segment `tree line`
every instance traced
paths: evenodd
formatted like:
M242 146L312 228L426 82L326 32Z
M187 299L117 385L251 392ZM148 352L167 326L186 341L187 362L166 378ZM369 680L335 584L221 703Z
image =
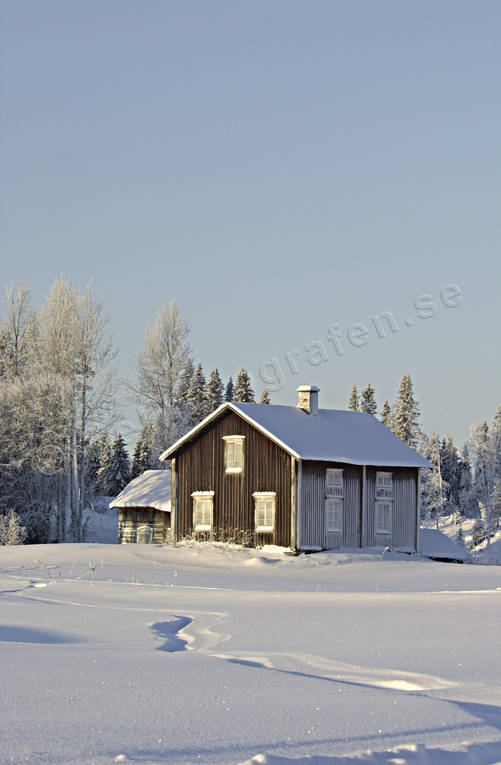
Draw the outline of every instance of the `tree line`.
M407 373L401 380L397 397L392 406L387 399L383 404L380 413L380 418L384 425L403 441L418 451L434 465L432 469L422 471L421 492L422 518L435 521L438 529L440 517L452 515L457 526L457 542L464 543L462 521L466 518L476 518L473 528L473 543L477 544L485 539L488 545L494 531L500 527L501 517L501 406L497 409L490 426L486 421L471 425L467 442L461 447L456 446L450 433L441 438L435 430L428 436L422 430L419 423L420 409L414 395L412 378ZM359 394L357 386L353 384L348 399L348 408L377 416L377 406L374 387L369 382Z
M244 368L224 382L216 366L206 376L201 363L196 361L189 340L190 328L174 300L159 310L147 329L133 380L119 380L114 365L117 353L108 329L109 319L90 285L82 293L61 276L54 281L42 305L34 308L27 283L7 287L1 306L0 321L0 545L5 538L41 542L69 539L81 541L85 538L84 508L95 495L116 496L131 478L150 468L166 468L157 458L170 445L224 401L255 402L255 394L248 373ZM403 376L395 403L384 402L379 415L384 425L431 461L434 469L423 471L422 504L424 516L438 521L441 516L454 514L461 539L461 518L476 517L475 538L490 537L501 516L501 406L491 422L472 425L467 443L459 449L449 434L441 439L435 431L427 437L419 425L420 413L409 374ZM130 458L123 435L116 430L124 397L134 402L140 424L138 437ZM377 416L378 410L374 387L369 383L359 392L353 384L348 399L349 409ZM258 400L265 405L271 402L266 389Z

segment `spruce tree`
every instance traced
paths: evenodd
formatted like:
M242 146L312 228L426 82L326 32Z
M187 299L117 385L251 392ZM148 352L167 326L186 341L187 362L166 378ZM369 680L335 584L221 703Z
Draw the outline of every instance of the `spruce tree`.
M360 411L374 415L377 413L377 405L375 397L375 391L373 387L368 383L362 392L360 399Z
M101 444L99 438L94 438L88 445L86 449L85 462L86 460L86 477L85 488L88 495L93 496L99 493L99 473L101 465Z
M234 396L233 400L236 402L250 403L255 401L254 394L249 376L245 368L242 368L238 373L235 382Z
M177 385L175 391L175 399L178 406L185 406L188 392L194 373L194 367L191 358L188 358L184 365Z
M217 368L211 371L209 377L207 384L207 405L209 413L213 411L223 403L223 393L224 391L222 382Z
M493 458L493 471L496 477L501 480L501 406L496 410L490 429L490 445Z
M97 477L98 477L98 492L102 495L109 496L106 481L107 470L111 456L111 443L107 432L103 432L100 437L99 442L99 460L100 464Z
M381 412L381 421L387 428L391 429L391 409L388 400L385 400Z
M122 433L118 433L113 443L110 458L105 475L105 479L108 496L114 496L118 495L130 480L130 471L129 458L125 446L125 442L121 434Z
M359 411L359 397L357 388L355 384L353 384L350 393L348 405L348 409L352 411Z
M393 426L392 430L401 440L412 448L416 448L419 432L418 420L419 414L419 408L417 403L414 398L412 382L410 376L407 374L403 376L400 384L398 397L393 406L392 424Z
M264 389L261 395L259 402L261 404L270 404L271 402L270 396L268 390Z
M190 409L191 417L191 424L194 425L203 419L208 413L208 403L206 391L206 382L201 363L198 363L192 378L190 384L186 397L186 401Z
M135 478L140 475L142 471L140 467L140 457L143 444L140 436L136 442L132 458L131 468L130 475L131 480Z
M226 386L225 391L225 396L224 398L226 402L230 402L233 401L234 391L234 386L233 381L231 375Z

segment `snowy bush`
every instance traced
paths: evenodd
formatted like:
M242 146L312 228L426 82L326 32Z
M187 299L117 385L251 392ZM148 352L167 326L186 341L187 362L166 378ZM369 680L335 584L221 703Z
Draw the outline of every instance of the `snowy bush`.
M25 527L21 525L19 517L14 510L10 510L6 515L0 516L0 545L14 545L23 544L27 533Z
M484 522L480 519L476 519L473 525L471 534L472 540L472 546L477 546L487 538L486 530Z

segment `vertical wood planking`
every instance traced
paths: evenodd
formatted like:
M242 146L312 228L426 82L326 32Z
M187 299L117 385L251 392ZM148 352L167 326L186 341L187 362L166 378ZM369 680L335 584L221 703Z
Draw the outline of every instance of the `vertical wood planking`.
M301 492L301 526L302 530L301 543L302 547L319 547L323 549L338 549L342 547L360 547L361 522L360 513L360 499L362 467L333 462L323 462L303 461ZM327 532L325 520L325 477L327 468L343 468L344 495L343 512L343 532Z
M177 455L179 537L189 536L193 531L192 516L192 491L214 490L214 532L222 538L228 539L235 535L235 530L248 533L251 545L273 544L289 547L291 542L291 466L290 455L234 412L225 412L220 419L209 424L206 430L183 448ZM255 533L253 491L276 491L275 530L271 533ZM225 474L224 465L224 439L225 435L244 435L244 468L242 473Z

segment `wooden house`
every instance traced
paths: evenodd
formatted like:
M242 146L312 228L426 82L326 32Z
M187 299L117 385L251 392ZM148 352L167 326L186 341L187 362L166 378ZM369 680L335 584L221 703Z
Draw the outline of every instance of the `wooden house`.
M110 508L118 508L119 512L118 527L118 543L163 543L170 540L171 528L171 476L169 470L148 470L132 480L110 504Z
M271 544L304 551L347 548L384 548L413 552L419 547L419 492L420 470L431 465L394 435L374 416L358 412L318 409L318 387L300 386L297 407L233 402L223 404L164 452L160 459L171 460L173 537L179 539L193 535L202 539L212 537L229 539L244 535L252 546Z

